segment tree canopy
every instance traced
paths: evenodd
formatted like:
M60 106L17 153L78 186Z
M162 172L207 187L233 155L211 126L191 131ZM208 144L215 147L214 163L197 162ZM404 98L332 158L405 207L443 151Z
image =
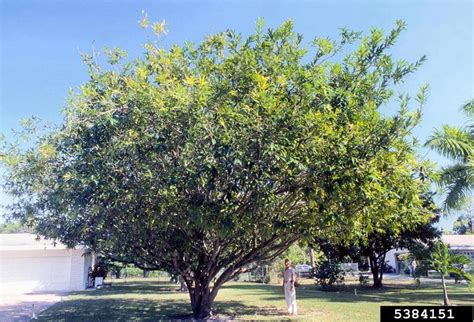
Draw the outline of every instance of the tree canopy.
M163 269L183 276L188 286L194 316L201 318L210 315L212 303L221 285L247 269L255 262L274 258L303 236L323 231L334 240L356 235L362 239L381 227L371 224L389 219L395 232L399 223L415 225L423 212L420 194L424 189L424 181L414 174L420 166L413 150L411 131L421 116L407 95L398 96L399 109L389 116L381 114L380 108L393 99L395 86L420 66L425 57L414 63L393 59L388 52L405 26L400 20L388 34L374 27L367 35L343 29L338 40L314 38L309 49L303 46L303 36L295 32L291 20L274 29L264 29L260 19L256 31L247 38L230 30L209 37L197 46L190 43L165 49L156 42L146 43L143 57L128 62L123 60L125 52L119 49L107 50L109 66L99 64L95 55L83 55L90 77L69 99L62 124L44 134L35 135L29 148L7 143L2 151L2 160L7 169L5 189L16 198L9 213L36 227L39 233L72 246L79 244L87 245L111 259L133 264L145 269ZM145 18L141 24L160 36L164 30L164 23L151 24ZM416 97L417 105L424 102L424 89Z

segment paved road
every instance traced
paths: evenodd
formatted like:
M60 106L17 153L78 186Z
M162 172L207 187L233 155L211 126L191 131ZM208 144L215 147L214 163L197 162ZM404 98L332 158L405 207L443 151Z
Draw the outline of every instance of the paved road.
M66 296L66 293L38 293L36 294L8 295L4 294L0 295L0 321L7 322L29 321L36 315L50 306L62 300L62 296Z

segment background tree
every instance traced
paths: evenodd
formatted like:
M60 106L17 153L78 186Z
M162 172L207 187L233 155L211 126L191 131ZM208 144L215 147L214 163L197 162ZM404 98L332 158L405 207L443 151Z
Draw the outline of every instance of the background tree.
M33 229L30 229L32 228L26 226L20 222L16 221L11 221L9 222L5 222L0 224L0 232L1 234L22 233L33 233Z
M439 210L435 205L430 194L423 195L425 212L433 214L430 219L413 226L406 226L400 230L399 227L392 228L392 221L385 222L378 227L383 227L383 229L370 233L366 240L350 240L343 243L334 243L323 238L315 238L314 242L328 258L337 261L344 261L348 259L358 262L364 258L368 258L373 280L373 287L379 288L383 286L383 277L386 267L386 255L391 249L402 248L411 249L420 245L424 247L433 245L435 239L439 237L441 233L434 225L439 219Z
M474 222L474 216L466 214L460 216L454 221L453 226L453 232L457 234L461 234L474 233L472 229L473 225L474 225L473 220Z
M281 256L281 263L280 267L284 268L284 259L289 259L292 263L293 267L298 264L308 264L309 260L309 255L305 246L299 243L295 243L286 250Z
M455 164L441 169L438 183L445 188L446 196L444 203L445 210L459 209L468 199L473 197L471 193L474 186L474 100L471 100L461 108L467 117L467 125L462 128L445 125L440 129L436 129L425 145L436 151L445 157L453 160Z
M82 244L100 252L104 257L149 270L163 270L183 276L188 287L194 318L208 317L220 286L259 262L276 258L302 236L321 231L335 240L355 234L362 240L376 228L364 225L395 213L413 225L419 222L421 181L410 174L419 166L414 153L411 132L421 116L417 109L411 113L409 97L400 96L400 110L388 117L378 111L393 97L393 87L418 68L424 58L417 62L395 61L387 52L406 25L400 21L388 35L375 28L366 36L343 29L339 41L316 38L310 51L302 46L302 35L295 33L290 21L277 28L264 31L261 19L255 33L245 38L231 30L209 37L198 46L188 43L165 50L155 42L146 43L144 57L131 62L122 62L123 50L107 50L109 68L101 67L95 55L82 55L91 77L69 100L63 124L42 135L33 135L30 146L23 150L20 145L6 144L0 155L6 168L5 189L16 199L10 208L11 215L33 225L42 234L71 246ZM358 47L339 62L332 62L331 58L356 41ZM152 29L159 36L166 30L163 23L150 24L145 17L141 24ZM372 202L384 199L383 209ZM417 99L421 105L424 100L422 91ZM369 204L373 211L364 211Z
M465 264L469 264L469 260L466 256L455 253L449 250L448 245L439 241L435 243L431 257L431 264L433 269L440 273L442 282L443 293L443 297L444 305L450 305L447 291L445 279L449 273L453 273L468 281L469 285L474 281L474 277L466 272L462 269L458 267L459 264L463 265Z

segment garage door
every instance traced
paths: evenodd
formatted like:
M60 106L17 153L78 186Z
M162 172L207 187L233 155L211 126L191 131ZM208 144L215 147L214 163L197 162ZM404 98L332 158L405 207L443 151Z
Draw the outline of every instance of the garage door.
M0 282L1 288L0 292L5 293L21 293L45 291L68 291L70 287L71 257L37 257L7 258L3 257L0 263Z

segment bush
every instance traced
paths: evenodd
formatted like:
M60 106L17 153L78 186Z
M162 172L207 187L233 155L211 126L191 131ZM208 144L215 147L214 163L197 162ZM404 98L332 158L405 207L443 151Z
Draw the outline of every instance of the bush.
M359 281L360 285L365 287L366 286L369 284L369 276L367 275L360 274L359 277Z
M269 277L271 276L267 275L265 277L264 275L263 282L263 283L267 284L270 283L271 278Z
M335 284L339 284L343 282L345 277L345 272L340 268L339 264L335 262L323 261L313 269L313 274L315 281L316 285L318 285L325 289Z
M415 270L415 277L418 278L422 276L427 276L428 274L428 270L430 269L430 265L428 261L424 260L419 260L418 263L418 265Z
M132 265L128 265L122 270L122 274L126 277L142 277L143 275L143 270L136 267Z

